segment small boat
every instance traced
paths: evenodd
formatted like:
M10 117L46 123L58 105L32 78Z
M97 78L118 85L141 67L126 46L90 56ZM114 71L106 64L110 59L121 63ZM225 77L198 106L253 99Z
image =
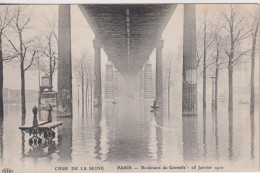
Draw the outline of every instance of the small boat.
M157 109L161 106L157 105L151 105L151 108L156 109Z
M152 107L150 108L157 109L161 106L156 104L156 100L154 100L153 103L154 104L150 106Z

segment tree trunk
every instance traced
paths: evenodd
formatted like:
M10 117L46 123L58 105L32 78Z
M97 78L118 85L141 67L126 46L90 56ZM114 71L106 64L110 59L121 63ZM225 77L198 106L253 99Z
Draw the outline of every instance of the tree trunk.
M21 76L21 106L23 118L22 119L24 123L25 120L26 109L25 94L25 75L24 66L24 62L21 62L20 66Z
M228 68L229 84L229 97L228 110L229 112L233 111L233 67L231 59L229 62Z
M82 80L82 118L84 115L84 74L82 70L82 76L81 74Z
M2 46L2 38L0 34L0 117L3 117L3 108L4 110L3 103L3 61Z
M203 47L204 51L203 56L203 114L207 113L206 112L206 36L207 38L206 31L206 21L205 19L204 32L204 43Z
M218 63L219 57L219 53L218 44L217 47L217 53L215 67L215 95L214 93L215 99L214 98L215 102L214 104L215 110L217 110L218 102L218 78L219 64L218 65L219 61Z
M86 117L88 114L88 82L86 82L86 99L85 97L86 103L85 101L86 107Z
M169 69L168 82L168 117L170 120L170 78L171 80L170 74L171 76L170 67Z
M255 94L254 87L254 79L255 63L255 54L256 44L258 29L259 23L259 19L256 24L256 28L253 36L252 53L251 54L251 78L250 82L251 88L250 105L250 115L254 115Z
M215 96L214 94L215 98L214 101L215 99L215 104L214 102L215 106L214 104L215 110L217 110L218 104L218 68L217 66L215 73Z
M52 62L52 58L50 54L50 81L51 91L53 87L53 74L52 69L53 71Z
M92 86L94 85L90 84L90 113L92 118L92 110L93 98L92 99L93 95L92 92L93 94L92 89L93 91Z
M251 88L250 105L250 115L254 114L254 108L255 98L254 83L254 77L255 61L255 56L254 58L255 54L254 56L252 52L251 63L251 78L250 82Z

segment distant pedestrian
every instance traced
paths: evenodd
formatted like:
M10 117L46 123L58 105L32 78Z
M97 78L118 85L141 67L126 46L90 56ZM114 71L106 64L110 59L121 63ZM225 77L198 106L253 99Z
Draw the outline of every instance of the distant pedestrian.
M52 108L51 104L49 104L48 115L48 122L52 122L52 112L53 108Z

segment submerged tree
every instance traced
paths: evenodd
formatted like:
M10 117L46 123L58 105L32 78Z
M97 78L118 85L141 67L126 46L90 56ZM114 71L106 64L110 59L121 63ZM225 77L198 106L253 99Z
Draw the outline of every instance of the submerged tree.
M250 84L251 88L250 101L250 114L252 115L254 114L255 96L254 81L255 75L255 60L257 37L258 33L259 21L259 16L258 11L253 18L253 23L251 29L252 29L251 34L252 40L252 44L251 61L251 75Z
M3 115L3 85L4 81L3 70L3 61L13 57L4 57L3 54L3 47L2 42L4 33L6 29L9 25L13 19L13 17L10 13L10 11L9 6L1 6L0 9L0 117L4 116Z
M219 70L223 68L225 63L225 59L223 57L223 48L225 40L224 39L221 35L220 32L221 31L220 29L216 29L214 35L214 42L215 52L214 67L214 76L215 80L214 85L215 90L214 91L214 102L215 100L213 107L214 105L215 110L217 110L218 104L218 84L219 74Z
M85 78L86 74L86 67L87 69L85 54L82 54L82 56L80 60L75 64L75 70L77 78L79 79L81 83L81 87L82 91L81 93L82 99L82 116L84 116L84 110L85 100L84 96L85 98L85 94L84 90L85 88L84 84L85 86L85 81L84 81L86 77Z
M49 29L43 33L43 37L42 41L43 43L41 49L43 50L41 50L44 56L48 58L49 61L48 65L49 67L44 69L45 73L49 75L50 76L50 80L51 88L52 90L53 84L53 76L56 68L57 62L57 54L58 52L57 47L58 43L58 39L56 31L56 24L57 22L56 17L54 21L47 20L46 18L47 22L46 27Z
M18 55L16 57L20 65L21 85L21 107L22 111L23 119L25 118L26 110L25 89L25 72L32 66L34 59L35 55L37 51L34 46L34 38L31 37L33 36L29 36L29 24L31 20L31 17L25 12L28 7L29 6L19 6L15 9L14 20L10 23L11 28L15 31L15 35L11 38L9 37L5 37L8 41L11 48L9 50L11 54L16 55Z
M239 16L239 9L231 4L230 9L224 12L222 12L222 15L226 24L226 25L223 26L224 28L227 32L227 37L229 41L228 44L227 48L225 51L226 55L228 59L228 77L229 91L229 95L228 110L232 112L233 110L233 70L235 65L237 65L240 60L250 52L250 50L241 50L241 47L239 47L242 41L249 37L250 30L246 30L245 28L244 19Z

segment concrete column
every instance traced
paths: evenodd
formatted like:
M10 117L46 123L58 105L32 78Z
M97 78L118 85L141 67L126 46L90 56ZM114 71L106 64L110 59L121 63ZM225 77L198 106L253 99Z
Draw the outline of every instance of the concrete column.
M146 99L153 98L153 89L152 85L153 87L152 82L153 84L152 79L152 64L148 63L147 62L144 66L144 80L143 78L144 82L144 98Z
M184 7L184 19L183 52L183 82L182 111L183 115L197 115L197 87L196 66L196 17L195 4L185 4Z
M140 70L139 74L140 84L140 97L143 97L144 95L144 70L143 66Z
M100 105L102 103L101 100L102 93L101 88L101 54L100 50L101 46L99 40L95 39L94 41L93 39L94 50L95 48L94 57L94 71L95 81L94 98L95 105Z
M115 69L114 68L113 75L113 80L114 94L114 98L118 98L119 97L118 92L118 80L119 74L117 70Z
M113 99L114 97L114 87L113 83L114 85L113 80L113 65L109 60L106 65L106 78L105 93L105 98L109 99Z
M71 60L71 31L70 10L70 5L59 5L58 34L58 106L59 110L63 110L63 109L67 112L67 116L72 116L72 81Z
M162 40L161 40L157 43L156 48L156 98L157 104L158 102L161 106L163 103L163 71L162 54L162 50L164 41Z

